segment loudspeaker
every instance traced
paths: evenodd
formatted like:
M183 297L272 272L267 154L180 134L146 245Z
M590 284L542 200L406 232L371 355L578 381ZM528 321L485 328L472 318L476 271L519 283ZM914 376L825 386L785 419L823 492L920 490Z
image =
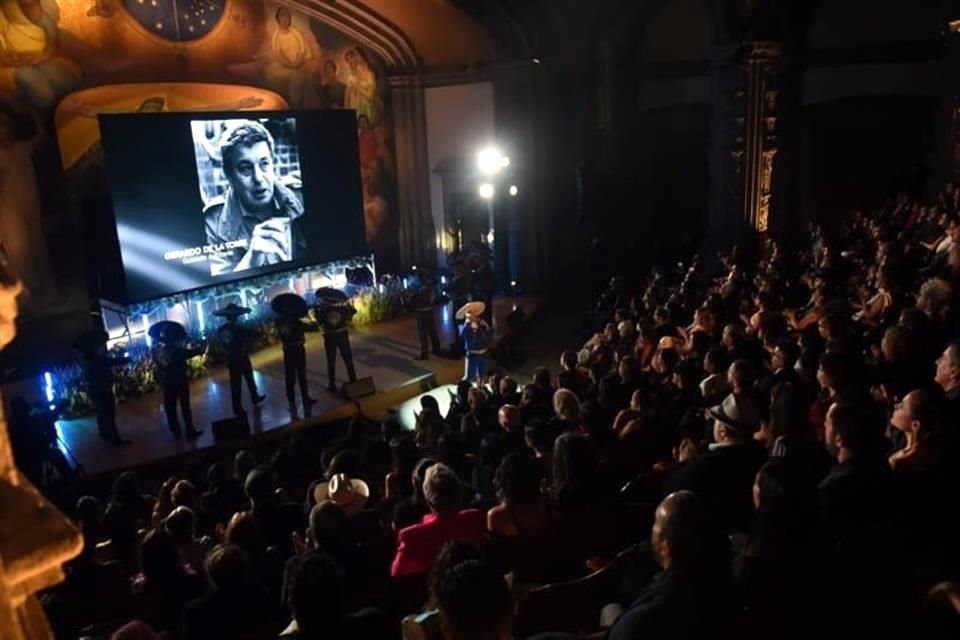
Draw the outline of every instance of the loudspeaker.
M375 394L376 390L372 377L364 377L352 382L348 382L343 385L342 392L347 398L354 399Z
M237 416L215 421L212 424L212 431L215 443L231 441L248 437L251 433L250 426L245 416Z

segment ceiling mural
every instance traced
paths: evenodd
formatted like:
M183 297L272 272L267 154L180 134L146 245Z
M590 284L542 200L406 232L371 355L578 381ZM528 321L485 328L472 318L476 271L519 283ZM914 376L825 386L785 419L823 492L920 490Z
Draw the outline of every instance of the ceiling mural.
M371 48L331 26L282 2L258 0L0 0L0 106L31 113L40 130L23 156L25 177L37 185L29 204L13 212L23 223L4 228L5 243L42 248L43 243L12 237L24 229L39 228L30 220L45 219L44 229L63 229L79 225L84 210L63 194L85 194L103 176L97 114L133 111L304 109L350 109L356 111L361 178L368 245L384 266L397 259L399 227L395 156L385 61ZM26 256L14 266L27 279L43 264L53 264L52 272L76 272L75 244L60 245L50 236L44 257ZM0 138L13 128L3 126L10 115L0 108Z

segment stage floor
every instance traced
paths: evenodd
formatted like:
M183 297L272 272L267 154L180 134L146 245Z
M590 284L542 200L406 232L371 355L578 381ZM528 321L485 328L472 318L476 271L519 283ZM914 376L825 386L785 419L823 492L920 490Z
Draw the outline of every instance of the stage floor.
M205 432L195 441L174 438L167 429L159 391L120 403L117 408L117 421L121 434L132 442L126 447L117 447L104 443L98 436L94 417L57 421L62 448L90 475L152 463L218 446L238 448L236 441L219 446L214 442L210 425L213 421L232 415L228 376L226 368L215 368L204 378L191 382L191 403L195 425ZM357 376L372 376L377 388L377 394L359 400L359 408L371 419L383 419L391 409L429 389L459 380L463 374L463 361L432 356L426 361L413 360L420 353L415 318L410 315L350 331ZM311 394L317 401L309 419L290 414L285 392L281 349L279 345L257 352L252 358L258 389L268 398L255 410L251 410L248 392L243 390L244 403L250 415L252 439L282 436L283 430L309 427L356 414L357 404L327 390L326 362L321 334L307 334L307 376ZM506 316L517 306L529 317L540 306L539 298L531 296L497 298L494 302L494 323L498 338L503 336ZM450 304L436 310L441 343L445 347L453 342L456 329ZM342 383L345 377L343 362L337 359L337 380Z

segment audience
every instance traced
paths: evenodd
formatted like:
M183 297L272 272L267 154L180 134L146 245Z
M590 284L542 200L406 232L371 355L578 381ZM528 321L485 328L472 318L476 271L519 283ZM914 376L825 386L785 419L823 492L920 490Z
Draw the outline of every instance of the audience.
M558 344L560 371L537 367L528 379L492 373L484 386L461 381L444 417L434 396L425 395L412 433L390 421L380 428L359 418L329 438L312 429L321 445L315 452L299 437L279 445L266 465L246 449L201 471L145 480L128 471L117 477L109 496L70 498L84 535L84 553L67 567L67 581L42 599L54 628L66 638L84 629L98 636L270 638L288 624L284 637L397 638L402 616L423 610L401 629L431 639L508 639L517 630L604 634L611 638L684 638L935 637L934 628L955 629L960 578L960 527L955 506L960 454L960 362L957 242L960 238L960 189L950 184L933 207L922 207L905 196L850 219L841 235L812 224L783 240L746 237L718 260L703 254L676 266L613 278L569 344ZM548 613L569 610L595 622L555 629Z

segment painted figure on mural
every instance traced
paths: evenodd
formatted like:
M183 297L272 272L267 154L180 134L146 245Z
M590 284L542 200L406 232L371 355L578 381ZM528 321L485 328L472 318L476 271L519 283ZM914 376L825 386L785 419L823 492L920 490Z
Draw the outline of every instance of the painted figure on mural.
M376 74L362 51L358 47L353 47L346 52L345 57L350 73L346 83L345 108L356 110L358 117L366 116L371 124L379 123L382 107L378 90Z
M368 166L361 169L366 236L368 246L375 249L382 243L382 234L387 222L389 211L386 199L380 194L377 185L375 166Z
M345 105L345 101L346 85L339 80L337 73L338 69L335 60L329 59L324 62L322 67L321 78L321 83L318 89L321 107L325 109L343 109Z
M60 43L60 30L58 26L60 15L59 7L54 0L0 0L0 92L21 98L37 107L48 108L53 107L58 98L73 89L79 81L81 74L79 66L62 54Z
M359 157L361 167L368 167L376 164L377 160L378 142L376 133L372 127L369 118L365 115L359 115L357 120L358 130L358 135Z
M114 9L112 0L94 0L93 5L88 10L86 15L89 17L101 17L105 18L114 16Z
M276 28L271 41L271 61L266 65L265 76L267 84L285 96L293 107L303 107L304 92L308 79L307 63L313 58L313 53L306 37L293 23L291 12L285 7L279 7L275 14Z
M0 106L0 167L4 167L0 174L0 229L0 256L21 279L27 290L23 303L26 308L51 293L52 282L45 238L40 195L37 184L33 154L44 141L43 127L35 114L16 111L6 106Z

